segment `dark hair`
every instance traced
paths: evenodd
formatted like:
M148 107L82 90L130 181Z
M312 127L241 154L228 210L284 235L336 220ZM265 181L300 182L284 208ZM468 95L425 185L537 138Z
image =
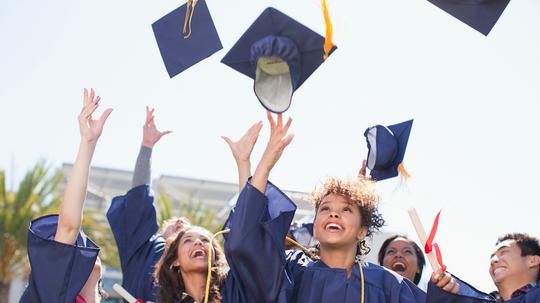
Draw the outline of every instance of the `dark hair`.
M420 281L422 274L423 268L426 262L423 252L419 246L415 242L411 240L405 235L396 234L396 235L390 237L385 240L382 245L378 253L378 261L381 266L383 266L384 258L385 257L387 248L390 244L392 242L398 238L402 238L406 240L411 244L414 249L417 259L417 265L419 269L419 272L415 274L413 281L417 286Z
M187 232L198 229L210 234L207 230L201 227L194 226L190 226L181 230L173 241L168 243L162 256L156 265L154 273L154 280L159 285L158 296L159 303L172 303L176 300L182 300L182 296L186 289L179 268L173 265L177 258L177 253L180 241ZM208 301L216 303L221 301L221 295L220 290L225 280L227 273L227 263L222 249L215 239L211 243L213 251L212 274Z
M540 256L540 243L539 239L524 233L510 233L499 237L495 245L497 245L502 242L508 240L515 240L517 244L521 250L521 256L528 256L533 255Z

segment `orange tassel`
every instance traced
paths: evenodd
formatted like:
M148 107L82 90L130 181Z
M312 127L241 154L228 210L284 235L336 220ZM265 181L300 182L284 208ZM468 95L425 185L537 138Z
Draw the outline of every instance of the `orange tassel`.
M399 164L397 168L398 173L402 179L402 180L406 181L410 178L412 177L410 173L405 169L403 162Z
M323 60L325 60L328 58L329 54L333 47L332 39L332 35L333 31L332 24L326 2L326 0L322 0L322 8L326 27L325 36L324 51Z

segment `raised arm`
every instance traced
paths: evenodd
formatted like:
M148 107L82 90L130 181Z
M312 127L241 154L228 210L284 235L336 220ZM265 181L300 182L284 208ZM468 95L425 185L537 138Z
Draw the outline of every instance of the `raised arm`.
M67 244L74 244L77 238L82 222L82 211L86 195L90 166L91 160L98 140L102 132L105 123L112 110L111 108L106 109L102 114L99 119L93 119L92 115L99 105L100 97L95 95L93 88L89 91L84 88L83 107L78 117L81 140L77 156L69 176L62 202L60 206L59 213L58 225L55 237L55 241Z
M265 191L270 172L279 159L283 151L291 142L294 136L293 134L287 134L289 128L292 122L290 117L285 125L283 125L283 121L282 114L279 114L277 118L277 124L270 111L267 114L271 129L271 134L266 148L252 178L252 185L261 192L264 193Z
M246 133L237 141L232 141L229 137L223 136L222 137L226 142L229 146L234 157L237 165L239 181L239 192L242 191L247 181L251 175L251 166L250 157L255 144L258 138L261 129L263 124L259 121L250 127Z
M154 108L151 109L146 105L146 119L143 128L143 139L137 159L134 171L132 183L132 187L136 187L145 184L149 185L151 181L151 160L152 150L155 144L165 135L171 133L171 131L159 131L157 128L155 123Z

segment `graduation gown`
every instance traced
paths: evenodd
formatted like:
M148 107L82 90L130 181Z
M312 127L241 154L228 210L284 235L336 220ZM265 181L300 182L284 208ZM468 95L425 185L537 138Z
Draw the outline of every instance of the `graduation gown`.
M28 234L28 256L31 268L31 272L28 285L20 299L20 303L48 303L53 302L74 303L78 294L85 284L93 269L99 252L99 247L93 242L81 231L78 236L76 242L72 245L61 243L54 241L58 222L58 215L46 215L31 222Z
M226 237L225 252L230 268L229 274L251 302L277 302L281 303L294 302L322 303L327 302L344 303L361 302L361 285L359 269L356 264L349 279L345 269L330 268L321 261L314 261L300 251L284 251L284 241L296 209L295 204L269 181L264 195L248 182L238 199L237 205L231 213L227 224L232 230ZM363 268L365 279L365 303L425 303L425 293L413 283L386 269L374 264L364 263Z
M162 236L157 234L159 227L157 220L156 210L153 204L154 200L153 192L149 185L141 185L131 189L125 195L114 197L107 213L107 217L117 244L123 277L122 286L135 297L147 301L156 301L157 288L154 284L152 276L155 265L161 257L165 248L165 240Z
M427 298L426 303L475 303L498 302L494 297L488 294L481 292L465 282L454 276L453 277L457 280L460 285L460 291L456 294L447 292L435 285L430 281L428 285ZM524 294L514 297L507 301L503 301L506 303L540 303L540 283L537 283L537 285Z

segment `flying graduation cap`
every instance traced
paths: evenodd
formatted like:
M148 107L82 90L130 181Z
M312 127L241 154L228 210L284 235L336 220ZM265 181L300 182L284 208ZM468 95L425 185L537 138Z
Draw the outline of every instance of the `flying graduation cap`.
M448 13L486 36L487 36L496 23L510 1L511 0L427 0Z
M175 76L223 48L221 42L207 6L204 0L188 0L187 3L176 9L171 12L152 24L153 31L164 63L170 78Z
M333 44L331 48L325 55L325 38L302 24L274 8L267 8L262 13L247 30L225 56L221 62L242 73L254 80L254 91L261 104L268 110L275 113L282 113L289 108L293 94L304 82L323 62L336 48Z
M398 176L400 174L405 177L409 176L402 163L403 161L408 141L413 122L413 120L409 120L404 122L386 127L381 125L370 127L364 132L368 147L367 167L371 170L370 174L373 179L379 181Z

